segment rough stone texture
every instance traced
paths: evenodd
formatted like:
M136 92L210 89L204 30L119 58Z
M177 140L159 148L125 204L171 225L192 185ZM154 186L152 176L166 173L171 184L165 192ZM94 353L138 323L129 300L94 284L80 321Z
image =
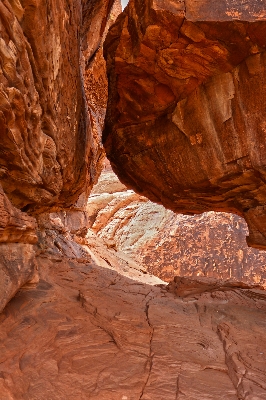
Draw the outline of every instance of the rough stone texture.
M144 266L151 273L166 281L172 280L176 275L183 276L206 276L221 279L233 279L244 282L266 284L266 259L265 252L247 247L245 240L248 231L244 219L232 214L210 212L194 216L178 215L162 206L153 203L146 198L126 189L111 170L107 167L103 172L97 184L93 189L87 205L87 214L88 226L110 247L126 253L138 263Z
M128 187L176 212L187 213L201 213L209 210L232 212L244 216L248 224L250 233L248 240L250 246L266 248L265 195L265 147L266 57L266 9L265 2L257 0L239 1L190 0L169 2L161 0L148 1L132 0L109 33L105 43L110 89L104 142L108 157L120 178Z
M17 209L12 205L7 197L4 193L0 183L0 243L17 242L28 243L32 243L32 244L37 242L37 224L35 218L31 217Z
M1 139L0 160L0 179L4 190L13 204L26 211L39 211L54 205L64 207L74 204L83 192L87 194L98 176L103 153L98 126L92 121L93 105L97 102L102 80L106 79L101 56L96 53L100 46L113 2L112 0L89 1L77 0L71 2L54 0L48 2L24 0L3 0L0 4L0 128ZM86 102L84 80L86 78L86 88L91 105ZM90 77L96 67L98 71L95 81ZM102 103L106 102L105 92L102 92Z
M39 283L25 286L7 306L1 316L0 387L1 399L36 399L41 400L56 399L161 400L238 399L253 400L266 398L266 365L265 361L266 345L265 339L266 297L265 292L255 287L246 287L212 281L210 286L204 281L196 281L197 292L191 290L194 281L182 282L182 290L186 297L180 297L179 283L175 282L168 288L164 285L158 287L144 283L146 275L142 276L142 282L133 280L114 271L100 267L93 262L79 263L64 258L52 260L44 254L38 260L40 279Z
M111 0L38 1L28 0L3 0L0 4L0 127L1 131L0 178L4 191L0 192L0 236L3 240L23 243L0 243L0 312L0 356L0 400L56 400L75 399L123 400L242 399L249 400L266 399L265 327L266 296L261 287L213 280L176 278L169 286L122 253L87 230L88 223L96 222L95 213L89 218L82 208L90 188L97 178L102 160L100 133L104 117L106 94L104 65L100 50L112 4ZM165 22L178 3L157 1L155 7L166 6L170 12L161 12ZM13 206L38 215L38 241L36 245L35 221ZM164 86L159 86L159 97L164 98ZM216 58L219 51L218 46L211 49ZM222 7L214 4L216 14ZM121 189L128 203L127 192ZM59 208L72 207L68 212ZM141 199L138 195L130 193L136 199Z
M172 213L164 222L164 226L163 230L159 230L150 241L140 251L141 259L142 263L146 265L149 271L160 277L164 280L168 281L176 275L185 276L202 276L213 277L221 279L228 279L230 278L249 283L258 283L266 285L266 258L265 251L249 248L246 244L245 238L248 233L247 225L240 217L230 214L209 212L198 216L178 216Z
M20 288L28 282L36 280L36 270L34 246L30 244L18 243L12 243L2 244L1 242L0 247L0 313L6 305L13 297ZM5 400L5 398L1 398L1 391L0 393L0 399Z
M56 213L39 215L38 219L39 229L38 234L39 238L37 250L37 255L48 257L51 261L59 262L64 258L72 261L81 263L93 261L99 266L105 268L114 269L119 273L124 274L133 279L141 280L144 275L144 282L147 283L161 284L165 282L152 275L148 274L145 267L138 264L123 252L117 251L114 247L109 245L103 240L96 236L94 232L88 229L87 220L82 218L81 213L72 211L68 217L68 213Z
M31 217L17 209L12 205L4 193L0 183L0 313L8 302L23 285L34 278L35 270L35 253L33 244L37 242L37 226L35 218Z

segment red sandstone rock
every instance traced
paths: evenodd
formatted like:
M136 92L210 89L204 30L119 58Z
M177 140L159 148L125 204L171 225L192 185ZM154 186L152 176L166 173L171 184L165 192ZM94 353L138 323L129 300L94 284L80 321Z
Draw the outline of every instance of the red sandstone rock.
M33 244L37 242L37 224L35 218L31 217L17 209L12 205L7 197L4 193L0 183L0 243L17 242L25 243L29 243Z
M2 242L23 242L0 244L0 312L5 307L0 316L0 400L37 399L161 400L180 399L262 399L266 396L265 292L257 287L226 282L177 279L168 287L159 279L148 274L145 269L114 248L111 242L106 249L104 242L90 232L85 236L88 218L82 207L92 184L96 181L103 160L100 135L105 109L106 94L104 65L99 47L104 36L112 1L57 1L3 0L0 4L0 125L2 142L0 151L1 181L8 197L16 206L38 214L38 245L32 246L36 239L35 220L13 207L4 192L0 192L0 235ZM176 9L176 4L156 1L154 8L167 7L170 12ZM213 10L220 16L221 6L213 3ZM50 212L75 205L70 211ZM159 93L165 96L165 86L158 86ZM192 29L193 41L199 34ZM130 193L136 199L141 199L138 195ZM97 227L105 225L102 219ZM189 26L186 34L192 35ZM113 212L118 203L108 211Z
M132 279L136 279L141 281L143 276L145 283L161 284L164 283L161 279L152 275L148 274L145 267L137 263L123 252L117 250L111 245L97 236L90 230L88 230L88 222L79 211L71 211L71 212L44 214L38 215L38 227L39 225L37 255L48 257L51 261L60 262L63 258L75 262L83 263L93 261L99 266L104 268L113 269L121 274L125 274Z
M107 99L105 66L101 52L96 52L101 46L107 24L113 23L114 15L108 18L114 2L110 0L92 1L85 2L76 0L70 4L66 1L61 2L53 1L49 2L22 0L2 0L0 4L0 134L1 138L0 155L0 311L20 288L35 277L35 265L37 234L36 220L12 205L11 203L24 210L37 212L54 207L66 207L74 204L82 192L84 202L101 169L102 154L101 133L105 109L100 111L100 100L105 104ZM94 107L97 107L96 113L100 123L96 126L90 117ZM68 224L72 223L74 232L78 221L73 221L71 213L68 213ZM86 102L84 91L84 81L85 77L88 97ZM104 81L105 91L101 90L100 81ZM77 208L83 202L80 198Z
M23 285L34 278L35 272L35 253L33 244L37 242L37 226L35 218L31 217L17 209L12 205L3 191L0 184L0 313L6 305Z
M54 0L50 2L22 0L18 1L3 0L0 4L0 56L1 60L0 73L0 129L1 139L0 162L0 179L5 192L14 205L29 211L37 211L54 206L67 207L73 205L83 192L88 193L100 173L102 148L100 135L101 127L95 125L92 117L97 104L98 119L103 119L99 112L102 103L106 103L106 86L101 92L101 82L106 80L102 57L96 53L100 46L113 2L112 0L86 1L76 0L70 3L65 1L58 2ZM89 104L87 104L84 89L85 77ZM94 81L90 74L97 69L97 74Z
M18 290L28 282L36 280L36 267L34 246L32 244L18 243L6 243L4 244L0 243L0 313L7 304L14 296ZM0 399L1 397L1 390L0 392Z
M132 0L109 33L105 45L109 79L109 100L104 141L108 157L121 180L129 187L178 213L200 213L210 210L232 212L244 216L248 224L250 233L248 245L261 248L266 247L265 196L265 112L266 92L265 73L266 57L265 48L266 10L265 3L258 0L226 2L189 0L178 2Z
M43 254L38 260L40 283L25 286L12 300L1 315L1 342L0 361L1 365L0 392L7 399L27 398L32 399L63 399L158 400L186 399L235 400L242 398L247 400L264 399L266 395L265 377L266 371L265 355L266 351L265 333L266 297L264 291L252 288L225 288L219 283L216 291L208 290L204 281L202 293L193 298L180 298L168 292L166 287L157 287L144 283L146 274L141 281L131 279L116 272L99 266L92 262L78 263L63 258L52 261Z

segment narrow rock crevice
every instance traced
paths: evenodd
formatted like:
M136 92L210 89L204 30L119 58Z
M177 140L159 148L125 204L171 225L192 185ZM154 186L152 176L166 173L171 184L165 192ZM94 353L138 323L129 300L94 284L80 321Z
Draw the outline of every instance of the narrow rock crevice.
M149 314L150 303L152 300L153 299L149 299L146 304L145 310L146 318L148 324L151 330L149 344L149 354L146 366L147 369L148 367L148 373L147 378L145 382L140 395L139 400L143 399L143 397L145 394L145 390L149 382L150 377L152 372L153 361L154 355L152 347L153 338L154 334L154 328L150 321Z

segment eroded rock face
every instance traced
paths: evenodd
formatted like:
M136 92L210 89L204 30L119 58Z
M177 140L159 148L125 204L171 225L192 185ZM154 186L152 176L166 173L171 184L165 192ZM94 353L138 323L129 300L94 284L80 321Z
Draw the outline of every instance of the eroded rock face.
M29 243L33 244L37 242L37 224L35 218L31 217L17 209L13 206L5 194L0 183L0 243L14 243L18 242L25 243Z
M7 197L4 193L0 183L0 313L8 302L24 284L33 279L35 274L35 254L34 245L37 241L37 224L35 218L31 217L17 209L12 205Z
M34 247L32 244L18 243L12 243L4 244L0 243L0 312L2 312L4 308L13 297L19 289L27 283L36 279L36 261L35 257L36 255Z
M40 279L39 283L25 286L9 304L1 315L1 367L0 390L5 399L27 398L32 399L84 399L136 400L140 399L161 400L187 399L196 400L206 398L213 400L264 399L266 395L265 330L266 304L264 291L254 287L239 287L212 281L212 286L198 280L195 284L197 292L192 292L193 282L182 282L182 293L186 292L186 297L179 297L178 281L168 289L165 285L158 287L145 283L145 276L139 281L101 267L89 260L85 263L77 263L64 258L52 261L43 254L38 260Z
M233 279L244 282L266 284L266 259L265 252L249 248L245 240L248 230L243 219L233 214L211 212L193 216L179 215L156 204L126 188L111 170L105 169L93 190L87 204L87 216L88 226L111 247L124 252L146 268L151 273L166 281L170 281L176 276L200 276L213 277L219 279Z
M178 213L201 213L210 210L232 212L244 216L248 224L250 233L248 240L248 245L262 248L266 247L265 201L265 147L266 57L265 48L266 10L264 2L251 0L244 4L240 1L228 2L203 1L146 1L132 0L111 30L106 40L105 47L109 78L109 100L104 138L107 154L117 174L128 187Z
M104 65L99 47L104 36L112 1L61 1L3 0L0 4L0 124L2 141L0 150L1 180L4 191L0 191L0 313L0 398L4 400L29 399L47 400L84 399L136 400L187 399L263 399L266 395L265 291L261 287L225 282L176 279L168 286L122 253L87 230L88 223L96 222L95 211L89 219L83 206L91 186L96 181L102 157L100 134L104 116L106 96ZM10 204L36 215L38 226L38 241L36 245L36 221ZM171 11L174 4L165 4Z
M38 213L55 208L69 207L75 203L78 210L86 200L88 193L100 173L103 150L101 142L101 134L107 98L105 64L102 56L101 45L108 25L112 23L120 9L111 10L114 2L110 0L92 1L76 0L70 4L66 1L53 1L49 2L22 0L2 0L0 4L0 134L1 138L0 159L0 312L23 284L36 279L36 255L39 251L43 232L38 232L36 219L19 210ZM80 221L74 221L71 212L68 217L68 225L78 224Z
M101 92L101 83L106 80L102 58L96 54L102 40L113 2L112 0L88 1L76 0L70 4L67 0L59 2L55 0L50 2L22 0L13 1L3 0L0 4L0 122L1 138L0 161L0 179L5 192L15 206L31 212L39 212L52 206L67 207L75 203L83 191L87 194L96 180L101 168L102 148L100 135L102 118L99 111L106 101L106 87L102 94L101 103L97 107L98 117L96 125L92 115L98 100L97 92ZM97 75L94 80L90 78L97 67ZM86 100L84 79L88 93L88 104Z

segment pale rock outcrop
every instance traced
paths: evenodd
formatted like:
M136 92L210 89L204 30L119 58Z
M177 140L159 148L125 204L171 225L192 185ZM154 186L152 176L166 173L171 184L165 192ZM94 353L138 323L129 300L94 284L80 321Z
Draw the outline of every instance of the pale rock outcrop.
M137 263L123 252L117 250L95 235L94 231L88 230L87 224L87 220L82 218L81 213L72 211L69 218L68 213L62 213L40 214L38 217L38 223L39 229L38 233L39 239L37 249L37 255L41 257L47 257L51 260L58 262L64 258L74 262L84 263L93 261L99 266L104 268L113 269L119 273L124 274L133 279L141 280L143 274L145 283L153 283L160 284L165 282L148 273L145 267Z
M192 214L213 211L233 212L245 218L249 228L248 245L266 249L265 184L265 152L266 52L266 6L264 1L254 0L242 1L186 0L182 1L144 0L131 0L110 31L105 42L105 54L108 66L109 86L109 96L106 122L103 137L107 155L120 179L130 188L175 212Z
M103 171L98 183L93 189L87 205L88 226L111 247L124 252L141 264L151 273L166 281L172 280L174 276L205 276L220 279L233 279L244 282L266 284L266 252L248 248L245 239L248 232L245 222L238 216L231 214L210 212L195 216L179 215L136 194L120 183L116 175L107 169Z

